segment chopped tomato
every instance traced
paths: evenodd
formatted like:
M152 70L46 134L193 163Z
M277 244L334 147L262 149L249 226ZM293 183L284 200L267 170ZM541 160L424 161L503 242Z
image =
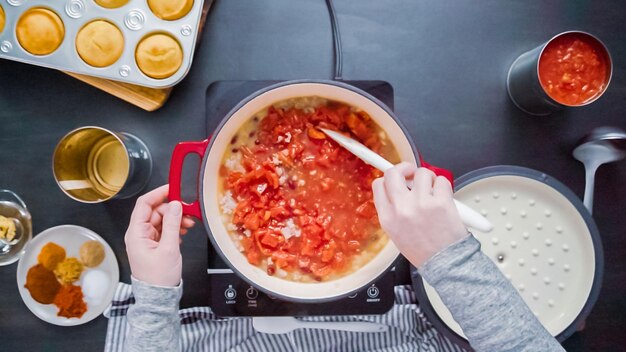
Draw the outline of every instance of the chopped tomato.
M272 208L269 212L271 217L274 218L278 219L279 218L283 218L289 215L290 214L289 211L282 206Z
M282 251L277 251L273 253L271 257L273 261L278 268L284 269L288 269L288 271L291 271L293 264L295 264L298 256Z
M324 249L323 248L321 255L321 261L325 263L327 263L331 261L334 257L335 251L334 253L334 249L328 248Z
M225 190L230 191L237 204L233 212L232 221L245 236L240 241L248 261L254 265L266 265L267 275L274 275L277 270L300 273L318 280L324 280L330 276L339 276L351 270L353 258L367 250L381 236L371 236L380 230L372 195L371 183L383 174L366 164L327 137L319 128L328 128L358 140L378 152L386 149L379 130L369 115L362 111L357 111L342 103L330 102L311 110L269 107L266 116L258 123L249 143L238 147L244 172L236 171L221 167L220 172ZM393 150L393 155L383 155L395 162L399 159Z
M550 42L544 49L539 61L539 78L544 91L555 100L563 104L573 106L583 104L595 98L605 90L608 83L608 77L610 65L602 45L594 38L588 35L580 33L566 33Z
M315 262L310 265L311 272L320 280L332 272L332 266L330 265L326 265L322 263Z
M368 200L360 205L360 206L356 208L356 211L357 215L367 218L371 218L375 216L376 216L376 210L372 200Z
M261 238L261 243L266 246L272 248L276 248L278 245L279 241L277 236L273 234L267 234Z
M259 216L255 213L250 213L252 214L249 214L245 217L243 226L247 229L251 231L253 231L259 228L260 224L260 220Z

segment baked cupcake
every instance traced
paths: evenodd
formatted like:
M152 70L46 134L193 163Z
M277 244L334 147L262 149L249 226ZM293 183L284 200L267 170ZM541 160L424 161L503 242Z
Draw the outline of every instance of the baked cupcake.
M163 79L171 76L178 71L182 64L183 52L179 43L169 35L160 33L156 33L147 36L142 39L136 49L135 56L136 62L140 70L149 77L157 79Z
M177 20L187 15L190 11L193 5L193 0L148 0L148 4L152 12L158 17L164 20Z
M49 9L39 8L32 8L23 13L19 19L16 26L16 34L18 41L24 50L34 55L47 55L55 51L60 46L63 41L65 33L64 24L58 15Z
M103 67L110 66L119 59L123 52L124 46L124 38L121 31L113 24L104 20L94 20L81 28L77 35L75 44L79 56L88 64L95 67Z
M5 14L3 9L1 5L0 8L0 32L1 34L4 28L5 22Z
M112 9L121 7L127 4L129 0L95 0L96 3L102 7Z

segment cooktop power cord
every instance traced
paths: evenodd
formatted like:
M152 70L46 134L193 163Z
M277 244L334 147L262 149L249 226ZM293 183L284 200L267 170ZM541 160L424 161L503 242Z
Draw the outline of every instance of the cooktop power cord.
M334 80L342 80L342 65L343 67L342 58L342 50L340 34L336 13L332 0L326 0L327 5L330 17L332 33L333 40L334 56Z

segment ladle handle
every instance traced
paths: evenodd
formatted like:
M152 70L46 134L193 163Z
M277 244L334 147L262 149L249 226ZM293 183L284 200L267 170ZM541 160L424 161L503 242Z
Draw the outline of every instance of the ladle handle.
M592 214L593 208L594 191L595 181L595 174L597 169L599 165L591 165L585 168L586 179L585 184L584 198L583 202L585 206L588 210L590 214Z

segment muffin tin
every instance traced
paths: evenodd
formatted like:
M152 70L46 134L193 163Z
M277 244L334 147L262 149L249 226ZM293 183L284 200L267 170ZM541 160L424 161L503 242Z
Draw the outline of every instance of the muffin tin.
M0 58L13 60L45 67L155 88L163 88L173 86L185 77L191 65L203 9L203 0L194 0L191 8L187 14L178 20L163 20L153 13L146 0L130 0L118 8L107 8L100 5L94 0L68 0L64 1L26 0L0 0L0 18L4 12L4 28L0 28ZM54 12L63 22L65 35L62 42L58 48L48 55L34 55L25 50L17 39L16 25L23 14L33 8L42 8ZM95 20L104 20L116 26L122 33L124 40L124 49L119 59L109 66L103 67L91 66L82 59L76 48L76 38L79 31L86 25ZM173 75L160 79L152 78L141 71L135 57L136 48L142 39L156 33L168 35L177 41L182 51L182 62L179 69Z

